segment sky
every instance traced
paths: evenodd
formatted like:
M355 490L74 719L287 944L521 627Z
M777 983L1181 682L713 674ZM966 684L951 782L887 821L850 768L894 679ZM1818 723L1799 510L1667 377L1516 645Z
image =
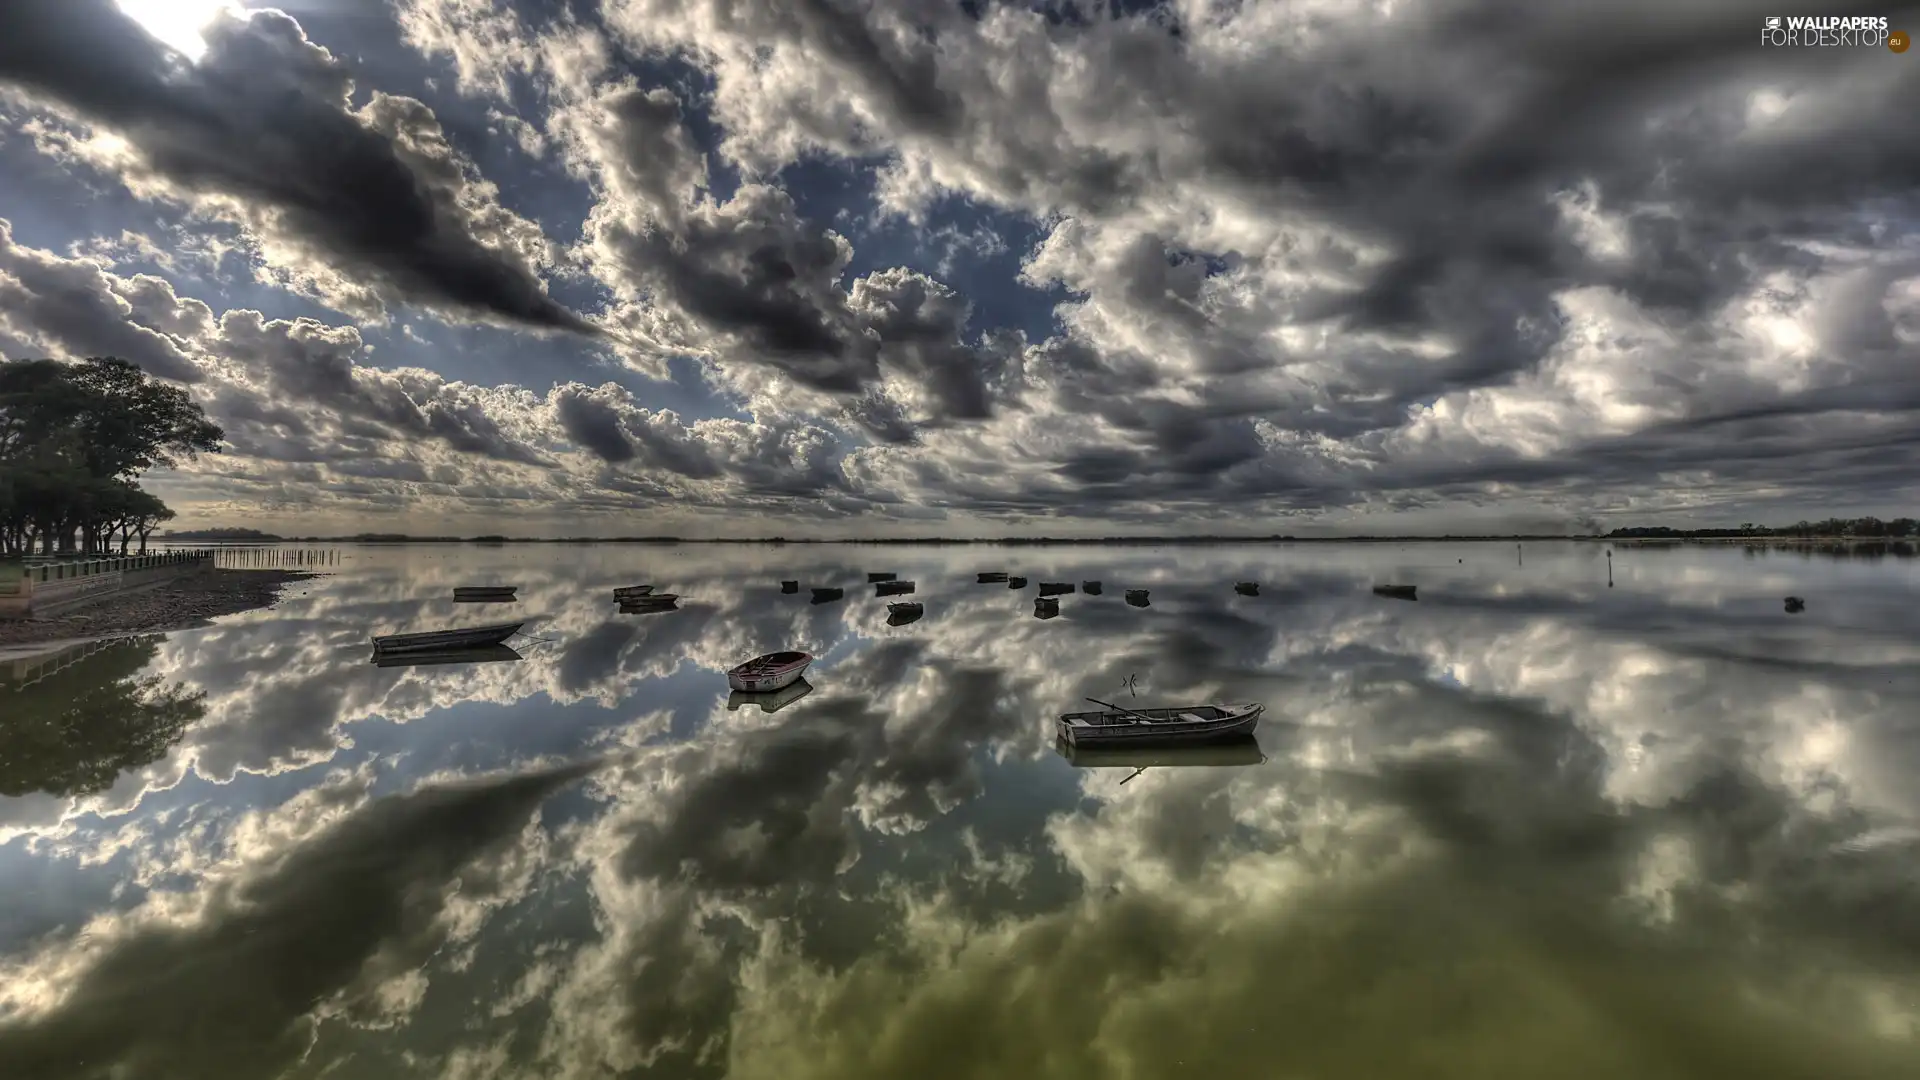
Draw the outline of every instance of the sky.
M276 8L211 0L14 0L0 7L0 356L121 356L187 388L227 433L228 449L145 481L193 527L530 535L939 536L1511 531L1914 513L1920 362L1920 56L1873 47L1769 49L1758 32L1775 7L1738 0L1299 0L289 0ZM1804 3L1787 14L1877 16L1920 30L1915 6Z

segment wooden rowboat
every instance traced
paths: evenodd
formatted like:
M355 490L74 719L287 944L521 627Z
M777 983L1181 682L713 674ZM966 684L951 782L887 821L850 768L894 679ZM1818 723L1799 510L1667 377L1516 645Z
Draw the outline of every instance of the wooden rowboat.
M1082 582L1081 591L1088 595L1101 595L1103 591L1102 581L1094 580Z
M1060 605L1057 599L1050 597L1036 597L1034 616L1039 619L1049 619L1057 617L1060 613Z
M1006 579L1010 589L1021 589L1025 587L1027 583L1027 578L1018 576L1011 576Z
M883 596L911 594L915 592L915 583L910 581L903 581L892 580L875 583L876 595Z
M734 690L749 693L769 693L786 688L800 679L815 657L803 651L781 651L756 657L737 666L727 673L730 687Z
M382 668L506 662L516 662L523 659L522 655L511 647L502 644L484 647L421 652L375 653L371 663Z
M1136 746L1201 743L1252 735L1265 706L1257 703L1209 704L1139 709L1126 709L1095 701L1105 707L1097 711L1062 714L1057 721L1057 737L1077 746Z
M837 587L815 587L811 590L812 596L811 602L815 604L826 603L841 600L844 596L844 589Z
M1377 585L1373 587L1373 592L1378 595L1391 598L1417 601L1416 586L1408 585Z
M797 594L799 587L799 582L796 580L787 580L781 582L781 592L784 594Z
M1001 583L1008 581L1008 574L1005 572L978 572L977 579L977 583Z
M470 586L453 588L453 598L457 601L482 602L514 601L517 586Z
M1259 585L1254 582L1240 582L1235 584L1234 588L1236 593L1246 596L1257 596L1259 591Z
M480 649L502 644L521 629L524 623L513 623L431 632L377 636L371 639L376 654L425 653L462 649Z
M897 574L890 572L868 572L867 577L868 583L892 582L897 578Z
M918 602L899 602L888 604L888 624L893 625L903 625L917 620L924 615L924 605Z
M1051 582L1041 582L1038 587L1038 594L1043 597L1075 593L1075 585L1071 583Z
M653 584L628 586L613 589L613 595L616 600L625 600L651 595L654 589Z
M658 613L677 610L678 594L656 593L620 600L618 609L620 614L641 614Z
M1132 606L1141 607L1149 606L1149 591L1144 589L1127 590L1125 597L1126 603Z

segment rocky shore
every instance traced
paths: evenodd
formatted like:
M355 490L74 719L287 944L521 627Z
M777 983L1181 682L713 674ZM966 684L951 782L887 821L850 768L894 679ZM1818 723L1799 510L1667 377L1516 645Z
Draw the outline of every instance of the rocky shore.
M211 618L274 606L287 585L318 576L309 572L268 569L225 569L202 571L137 592L104 597L100 601L41 620L0 620L0 648L111 635L170 631L204 626Z

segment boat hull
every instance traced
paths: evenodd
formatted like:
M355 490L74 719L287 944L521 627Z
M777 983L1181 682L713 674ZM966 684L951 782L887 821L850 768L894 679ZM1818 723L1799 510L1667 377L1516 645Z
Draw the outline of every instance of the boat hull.
M654 585L639 585L613 589L613 595L616 600L625 600L646 597L653 593Z
M1260 764L1267 759L1255 738L1251 735L1239 737L1229 736L1203 743L1141 746L1123 745L1077 745L1062 741L1056 742L1055 751L1076 767L1089 768L1118 767L1144 768L1159 767L1228 767Z
M1264 709L1263 705L1216 705L1210 707L1227 715L1188 722L1171 718L1153 723L1124 720L1125 714L1108 711L1065 714L1056 723L1056 738L1075 746L1100 747L1129 747L1197 745L1252 736ZM1185 711L1171 710L1145 710L1148 715Z
M873 584L884 582L891 582L897 579L897 574L888 572L868 572L867 577L868 583Z
M835 587L817 588L812 589L811 603L818 604L838 601L844 598L844 589Z
M1043 597L1070 594L1075 592L1076 586L1071 583L1041 583L1038 587L1038 594Z
M735 690L728 696L727 707L729 711L736 711L747 705L757 705L763 712L772 713L799 700L812 692L814 688L803 678L776 692L754 693Z
M1001 572L979 572L977 576L977 583L1002 583L1008 581L1008 574Z
M447 631L379 636L371 639L376 655L390 656L469 649L483 649L502 644L521 629L523 623L514 623Z
M916 590L915 583L910 581L888 581L875 583L876 595L881 596L904 595L913 594Z
M1103 584L1099 581L1087 581L1082 584L1081 591L1088 595L1100 595L1103 591Z
M372 660L373 664L381 668L508 662L516 662L523 659L522 654L503 644L471 648L431 651L390 653L376 652Z
M453 599L462 602L513 602L516 598L517 587L456 587L453 591Z

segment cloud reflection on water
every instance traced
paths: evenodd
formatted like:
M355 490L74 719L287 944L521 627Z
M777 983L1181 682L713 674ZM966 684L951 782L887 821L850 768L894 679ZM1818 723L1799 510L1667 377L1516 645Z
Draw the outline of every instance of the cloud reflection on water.
M1619 551L1612 590L1597 548L1542 545L1514 568L1482 548L889 550L885 565L920 583L926 618L888 627L884 599L815 607L777 582L858 581L862 549L577 549L562 567L505 551L368 553L284 608L166 639L144 672L202 698L205 715L155 761L131 760L107 791L0 801L0 868L30 865L74 899L58 926L0 943L0 1060L58 1077L78 1045L136 1075L306 1076L349 1053L370 1076L590 1076L656 1065L683 1076L1162 1076L1184 1068L1231 1076L1907 1076L1919 1068L1911 993L1920 980L1914 856L1920 684L1904 673L1920 642L1913 563L1752 562L1729 550ZM1220 768L1075 768L1052 752L1052 714L1124 690L1133 675L1145 699L1262 699L1264 763ZM365 662L366 633L452 620L448 583L511 564L537 644L517 663L384 670ZM789 645L816 653L812 693L777 712L727 708L726 667ZM1060 619L1032 620L1027 593L973 582L976 570L1010 563L1036 581L1103 577L1108 595L1064 597ZM679 612L642 618L617 615L609 588L649 577L686 598ZM191 1044L169 1016L240 1009L234 1030ZM307 953L343 910L369 910L322 960ZM1418 580L1419 605L1372 597L1380 580ZM485 815L414 813L463 798L485 799ZM175 992L165 972L198 972L217 989ZM1789 622L1777 602L1788 589L1815 602ZM554 772L551 761L605 756L599 768ZM1151 608L1126 607L1121 591L1151 586ZM119 901L99 901L107 880L133 883ZM142 1016L137 998L178 999ZM340 855L377 836L379 854Z

